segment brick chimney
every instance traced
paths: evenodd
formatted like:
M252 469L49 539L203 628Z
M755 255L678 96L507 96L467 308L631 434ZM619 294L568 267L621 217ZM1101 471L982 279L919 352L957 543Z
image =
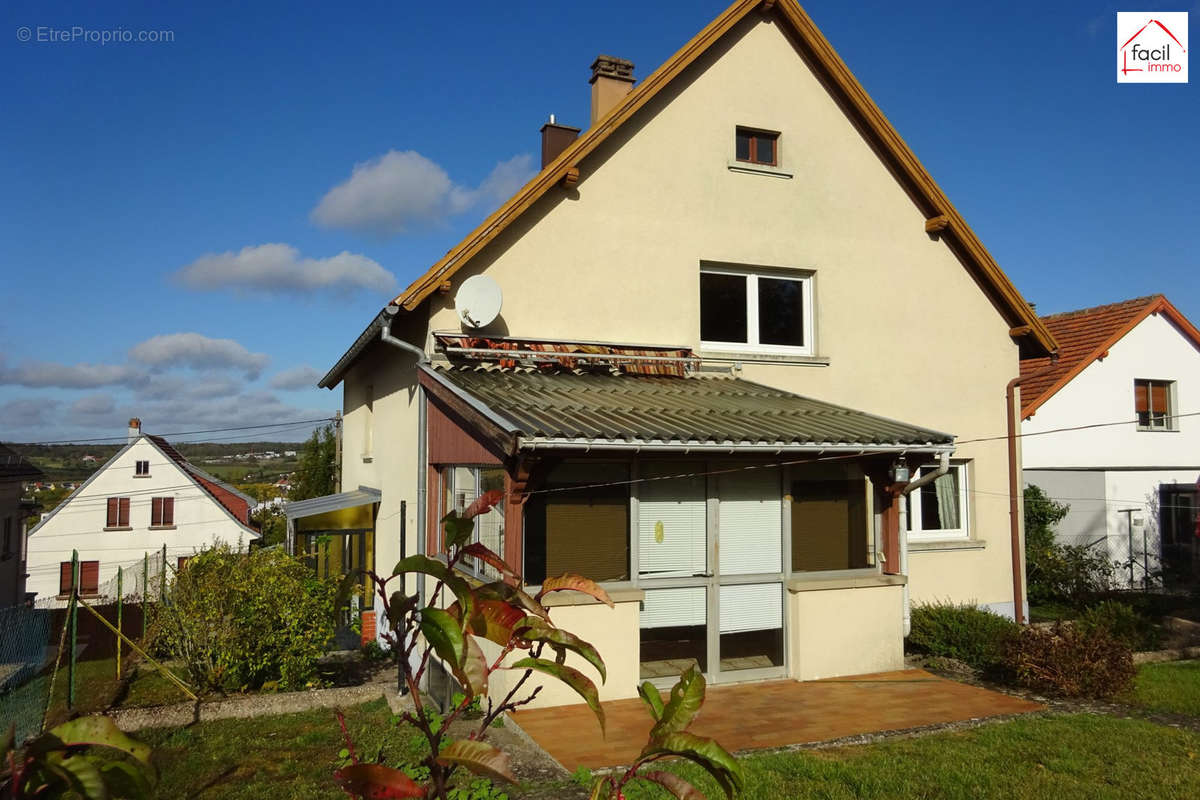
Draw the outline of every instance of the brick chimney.
M590 82L592 87L591 96L591 124L593 125L606 114L632 90L635 80L633 72L635 66L631 61L611 56L599 55L591 65L592 75Z
M130 419L128 425L128 430L127 443L132 443L141 436L141 423L140 419L135 417Z
M568 147L579 135L581 129L556 123L554 115L551 114L548 122L544 124L540 130L541 134L541 167L543 168L552 161Z

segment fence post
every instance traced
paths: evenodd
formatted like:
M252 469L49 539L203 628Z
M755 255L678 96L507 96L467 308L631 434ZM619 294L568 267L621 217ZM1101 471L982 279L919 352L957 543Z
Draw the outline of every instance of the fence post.
M77 638L77 606L79 594L80 568L77 550L72 551L72 581L67 622L69 629L68 689L67 704L68 710L73 710L75 703L75 682Z
M123 587L123 567L119 566L117 576L116 617L116 625L118 632L122 632L123 601L122 603ZM121 677L121 654L122 642L119 635L116 641L116 679L119 681Z
M144 552L143 573L143 577L141 593L142 627L142 638L145 640L147 623L146 622L146 606L148 590L148 552Z
M162 558L160 578L160 601L165 603L165 582L167 567L167 547L165 542L162 549Z

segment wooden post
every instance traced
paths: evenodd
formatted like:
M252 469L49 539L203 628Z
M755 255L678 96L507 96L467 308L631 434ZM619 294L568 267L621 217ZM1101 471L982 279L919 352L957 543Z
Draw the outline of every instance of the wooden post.
M77 620L80 573L80 566L77 550L72 551L72 584L67 619L69 627L68 691L67 704L68 710L73 710L75 703L75 686L77 635Z
M117 577L116 618L116 625L118 632L122 632L123 603L122 601L123 589L123 567L119 566ZM121 654L122 642L119 635L116 641L116 679L120 680L122 672L121 667Z

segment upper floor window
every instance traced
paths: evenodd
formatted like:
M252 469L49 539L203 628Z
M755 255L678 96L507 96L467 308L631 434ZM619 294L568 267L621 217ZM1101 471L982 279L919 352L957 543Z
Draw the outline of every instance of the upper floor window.
M139 460L135 462L135 476L140 477L144 477L149 476L150 473L148 460Z
M768 166L779 166L778 140L779 133L753 129L739 126L736 130L735 139L735 156L737 161Z
M107 499L107 509L106 528L124 528L129 527L130 523L130 498L126 497L111 497Z
M157 497L152 498L151 515L151 527L163 527L174 526L174 521L173 514L175 497Z
M701 340L704 347L755 352L782 352L810 355L812 351L812 307L811 276L704 268L700 275Z
M914 491L906 496L908 523L909 537L948 538L967 538L969 533L968 520L968 477L966 464L951 464L948 472ZM938 468L932 465L922 467L913 474L913 480Z
M1175 385L1174 381L1143 379L1136 379L1134 383L1135 399L1135 409L1137 417L1138 430L1174 430L1174 420L1172 413Z

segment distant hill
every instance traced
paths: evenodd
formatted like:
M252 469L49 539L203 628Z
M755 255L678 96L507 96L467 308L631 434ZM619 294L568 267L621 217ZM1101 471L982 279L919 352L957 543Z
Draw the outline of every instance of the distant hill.
M172 443L189 461L220 478L232 481L261 480L272 482L282 475L290 473L296 469L297 457L283 455L287 453L299 453L304 443L292 442L262 441L258 442L204 442ZM10 448L25 456L45 473L48 482L79 481L86 479L124 446L117 444L29 444L11 443Z

